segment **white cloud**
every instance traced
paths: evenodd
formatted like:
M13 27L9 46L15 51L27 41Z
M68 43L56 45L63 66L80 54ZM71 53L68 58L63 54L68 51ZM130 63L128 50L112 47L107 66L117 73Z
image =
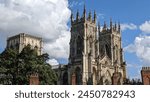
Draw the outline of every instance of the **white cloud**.
M141 27L139 27L141 31L145 33L149 33L150 35L150 21L144 21L146 22L141 25L139 26Z
M56 41L51 43L46 43L45 45L45 49L43 49L47 52L49 52L49 54L50 54L52 58L68 58L69 54L69 47L70 33L66 31L62 32L62 35L59 36L57 40L56 38Z
M131 23L130 24L124 23L126 24L121 24L121 30L123 31L129 29L129 30L133 30L137 29L137 26L135 24Z
M130 44L124 48L124 51L131 52L129 53L134 53L136 50L136 46L134 44Z
M42 37L44 41L44 52L48 52L51 58L68 58L69 52L68 54L69 45L70 33L67 24L70 17L71 12L68 8L68 0L0 0L0 15L1 13L0 20L0 39L1 43L0 46L4 48L5 48L6 44L6 40L8 36L12 36L22 32Z
M138 63L133 63L129 62L131 63L127 63L127 67L129 68L133 68L137 69L142 68L141 65L136 64Z
M73 1L69 3L69 7L71 8L76 6L80 6L84 4L84 2L82 1Z
M140 36L135 38L134 44L131 44L124 48L125 51L132 53L136 53L137 57L139 57L143 63L143 65L150 65L150 56L149 58L150 54L150 36Z
M54 65L59 65L58 61L55 59L50 59L48 62L49 64L53 66Z
M104 19L104 14L100 13L97 13L97 19L99 20L100 19Z

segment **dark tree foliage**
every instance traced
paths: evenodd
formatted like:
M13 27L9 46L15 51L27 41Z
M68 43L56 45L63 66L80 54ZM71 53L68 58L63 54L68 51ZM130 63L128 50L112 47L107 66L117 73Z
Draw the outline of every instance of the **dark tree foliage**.
M31 46L29 45L27 45L22 51L21 53L16 53L18 52L12 49L7 49L0 54L0 84L5 84L22 85L28 85L29 83L29 76L34 73L38 73L39 74L39 78L40 84L45 85L51 85L56 83L57 79L57 77L55 73L51 68L51 65L47 63L48 58L49 60L49 56L48 54L44 54L39 56L38 57L36 49L31 49Z
M124 81L124 85L142 85L143 84L140 79L135 79L129 80L131 79L127 79Z

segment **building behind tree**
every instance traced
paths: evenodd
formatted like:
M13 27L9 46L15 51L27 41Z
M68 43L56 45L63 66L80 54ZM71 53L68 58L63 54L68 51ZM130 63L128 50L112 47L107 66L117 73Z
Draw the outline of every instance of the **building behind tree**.
M8 37L7 42L7 47L5 48L11 48L15 49L20 53L25 46L29 45L32 47L30 48L37 49L38 56L39 55L43 54L42 53L42 49L43 45L42 38L36 36L28 35L30 34L21 33L20 34L10 37Z

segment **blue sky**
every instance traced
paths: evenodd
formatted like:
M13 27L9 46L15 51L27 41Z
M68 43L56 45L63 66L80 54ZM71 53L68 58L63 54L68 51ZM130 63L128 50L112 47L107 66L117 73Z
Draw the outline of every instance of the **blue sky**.
M108 25L111 17L114 23L119 21L122 25L122 43L124 50L124 57L127 64L127 73L129 78L140 78L140 71L142 66L150 66L150 62L148 61L144 61L148 58L143 58L143 54L146 49L147 51L147 56L144 56L145 57L150 57L150 56L148 56L150 52L150 46L148 46L142 45L142 42L146 42L143 44L150 45L150 43L145 41L143 41L147 39L150 40L149 38L149 34L150 32L145 32L146 29L150 29L149 22L146 26L145 22L150 20L150 14L149 9L150 11L150 5L149 7L150 1L148 0L69 0L70 8L75 16L77 10L79 10L80 14L81 15L82 15L84 3L86 6L86 10L94 12L94 9L96 12L98 17L98 21L103 25L103 22L106 21ZM140 49L140 47L144 47L144 48L143 52L141 53L136 49ZM138 43L136 39L136 37L143 40L140 42ZM142 23L143 25L143 30L141 27ZM135 51L130 51L130 50L134 50ZM145 39L143 38L144 36L145 38Z
M42 37L44 42L43 51L49 53L50 57L49 63L53 65L60 63L63 64L67 64L68 62L69 51L70 31L70 19L71 11L75 15L77 10L79 10L81 16L82 14L84 5L85 3L87 12L91 11L92 13L96 10L98 22L99 20L102 26L105 20L108 26L111 17L114 23L120 21L122 30L122 43L124 50L124 57L127 64L127 73L130 78L140 78L140 71L142 66L150 66L150 9L150 5L149 7L150 1L148 0L37 0L0 0L0 15L1 13L0 20L0 53L4 50L6 46L6 41L7 37L15 35L22 32L37 36Z

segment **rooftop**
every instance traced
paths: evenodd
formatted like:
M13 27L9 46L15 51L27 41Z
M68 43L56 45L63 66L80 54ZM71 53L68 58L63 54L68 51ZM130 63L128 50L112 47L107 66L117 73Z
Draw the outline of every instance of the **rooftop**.
M37 39L42 40L42 37L39 37L28 34L24 33L20 33L14 36L8 37L7 40L10 40L21 36L34 38Z

